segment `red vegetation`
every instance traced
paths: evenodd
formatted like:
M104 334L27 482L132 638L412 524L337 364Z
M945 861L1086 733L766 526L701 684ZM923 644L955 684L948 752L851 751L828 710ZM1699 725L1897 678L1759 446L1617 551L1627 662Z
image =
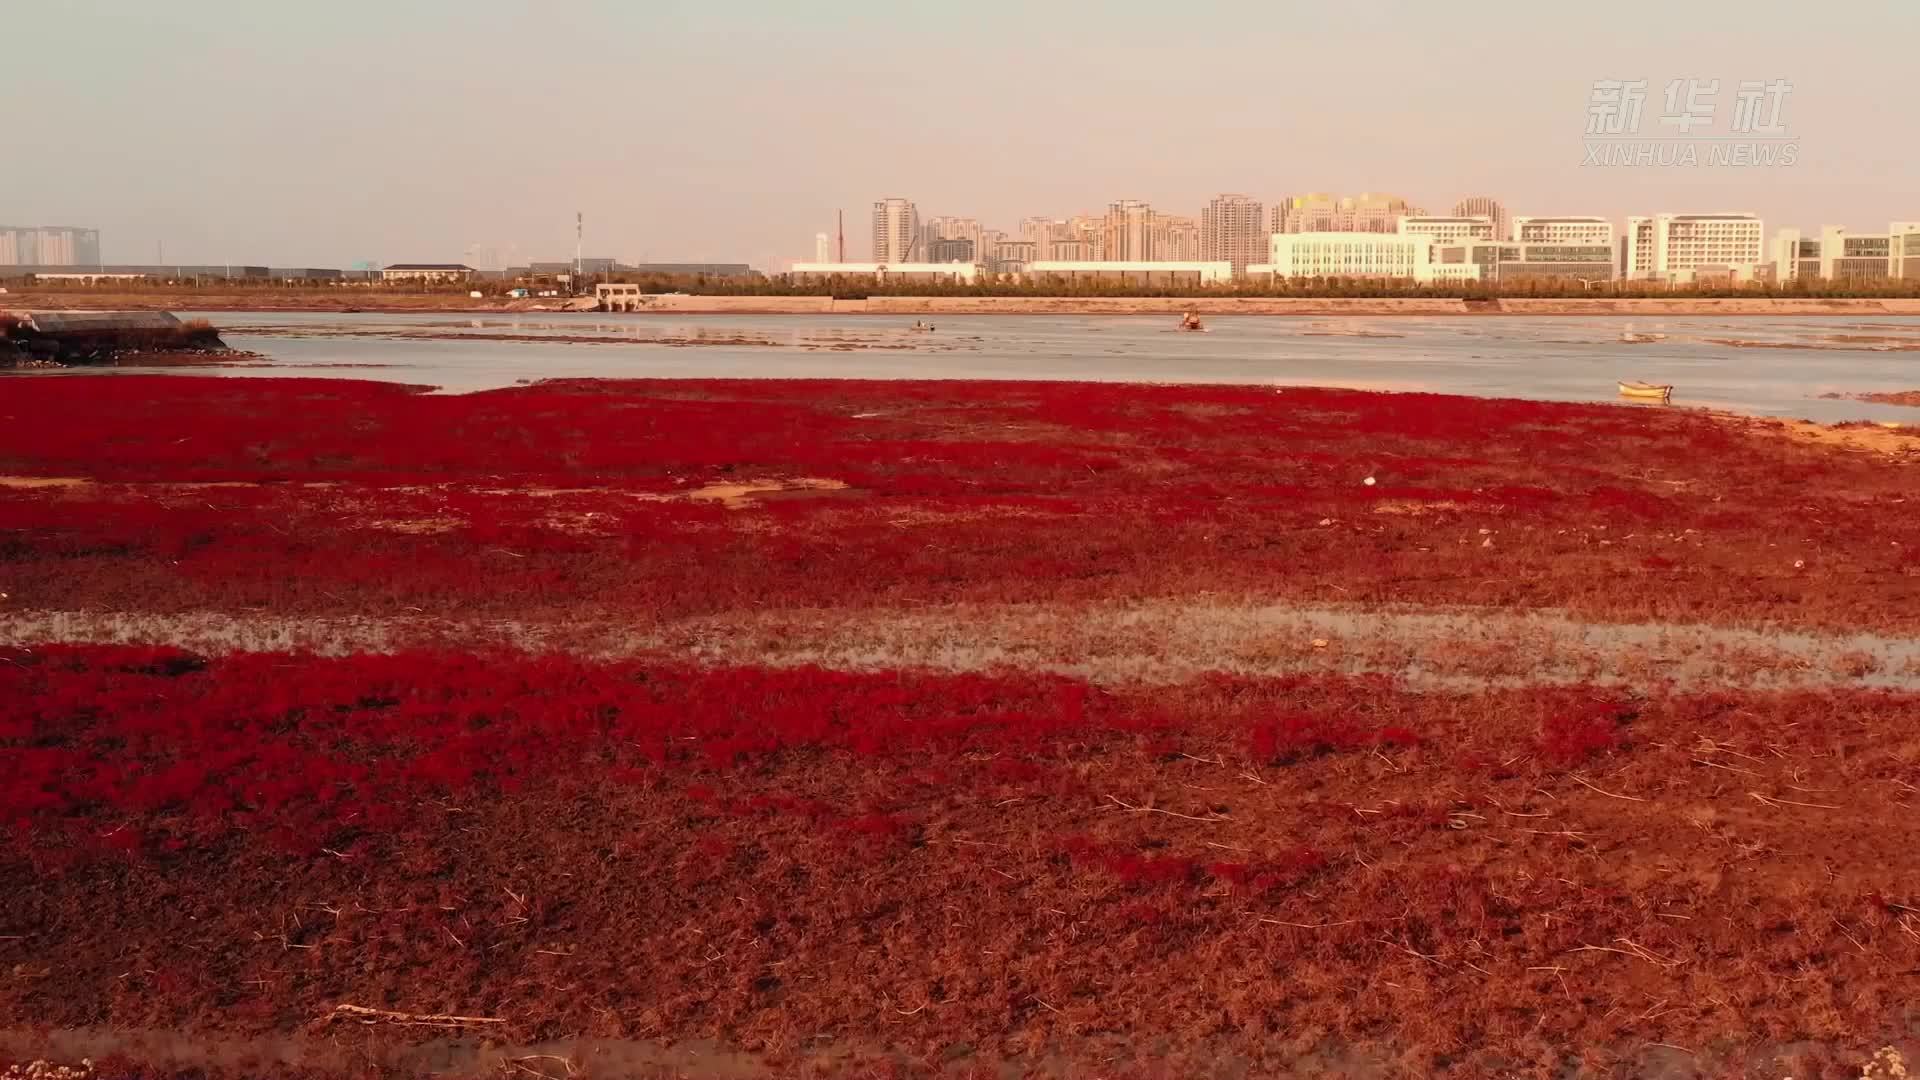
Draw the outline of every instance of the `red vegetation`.
M1061 384L684 382L562 383L458 397L393 385L328 380L154 378L15 380L0 407L0 474L96 480L69 487L0 486L0 586L17 606L134 611L269 609L284 614L609 617L643 622L740 610L960 601L1078 601L1196 595L1364 604L1409 602L1564 608L1603 618L1762 621L1911 631L1920 625L1920 516L1907 511L1914 475L1896 460L1798 443L1760 426L1694 412L1323 390ZM777 491L737 509L692 496L711 484L791 482L805 477L845 483L846 490Z
M1387 680L1209 678L1174 686L1100 685L1036 673L841 672L437 649L339 658L71 645L0 649L0 1010L16 1028L175 1029L197 1036L276 1036L309 1029L336 1005L504 1018L501 1039L602 1036L747 1049L801 1071L827 1045L915 1073L1056 1064L1100 1075L1259 1073L1372 1045L1409 1055L1400 1071L1561 1075L1577 1047L1596 1068L1661 1044L1877 1039L1903 1021L1920 947L1914 876L1920 697L1858 691L1672 694L1650 657L1646 693L1587 687L1413 694ZM78 610L97 621L200 612L421 622L499 621L552 634L599 619L699 655L753 658L760 612L823 625L950 604L1210 602L1438 603L1905 632L1920 629L1920 529L1908 464L1789 440L1766 426L1682 411L1262 388L938 383L580 383L454 397L349 381L65 377L7 382L0 423L0 617Z
M1089 1061L1111 1055L1097 1028L1167 1040L1168 1053L1276 1062L1311 1045L1385 1039L1423 1055L1498 1054L1543 1065L1573 1045L1604 1054L1756 1031L1770 1038L1862 1039L1898 1018L1920 950L1911 873L1920 697L1865 693L1703 695L1617 702L1584 690L1408 694L1376 681L1225 679L1112 693L1061 678L709 670L512 656L197 657L159 648L63 647L0 654L1 957L43 977L0 981L0 1011L22 1025L184 1026L239 1036L303 1026L341 1001L405 1010L508 1016L515 1039L577 1034L719 1040L780 1056L818 1034L990 1061L1053 1046Z

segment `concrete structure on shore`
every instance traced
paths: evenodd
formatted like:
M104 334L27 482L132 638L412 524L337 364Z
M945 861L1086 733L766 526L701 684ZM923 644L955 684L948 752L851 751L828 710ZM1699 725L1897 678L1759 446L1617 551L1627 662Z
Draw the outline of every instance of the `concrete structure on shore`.
M1498 238L1495 220L1489 216L1410 216L1400 218L1395 232L1404 236L1424 236L1434 243L1454 243L1472 240L1494 240Z
M1028 265L1027 275L1037 283L1122 285L1148 287L1205 287L1229 284L1233 277L1232 263L1221 261L1179 261L1111 260L1107 261L1036 261Z
M613 312L638 311L644 304L639 285L627 283L602 283L595 285L594 293L595 299L602 310Z
M795 263L789 272L795 280L827 280L835 278L869 279L877 283L894 282L937 282L971 284L979 279L981 267L971 262L951 263Z
M1769 265L1762 219L1756 214L1728 212L1708 214L1668 214L1629 217L1620 260L1623 278L1685 284L1704 280L1751 281Z

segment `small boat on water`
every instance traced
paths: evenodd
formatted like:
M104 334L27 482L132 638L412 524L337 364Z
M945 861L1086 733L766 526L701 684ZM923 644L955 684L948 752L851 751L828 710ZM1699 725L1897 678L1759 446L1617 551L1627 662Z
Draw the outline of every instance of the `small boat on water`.
M1618 384L1619 392L1622 396L1641 399L1655 399L1663 401L1670 400L1674 387L1669 384L1655 384L1642 381L1620 381Z

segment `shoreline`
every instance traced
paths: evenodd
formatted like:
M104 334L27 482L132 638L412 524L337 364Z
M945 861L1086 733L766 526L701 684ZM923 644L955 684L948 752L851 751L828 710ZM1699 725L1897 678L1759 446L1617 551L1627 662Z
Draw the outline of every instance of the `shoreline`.
M820 296L706 296L659 294L645 297L637 313L688 315L1176 315L1189 309L1203 315L1326 316L1849 316L1920 316L1920 298L1503 298L1499 299L1286 297L1145 297L877 296L861 300ZM409 295L361 298L350 304L335 296L280 293L255 298L242 293L94 293L22 292L0 299L0 309L161 310L208 312L465 315L486 314L608 314L528 301Z

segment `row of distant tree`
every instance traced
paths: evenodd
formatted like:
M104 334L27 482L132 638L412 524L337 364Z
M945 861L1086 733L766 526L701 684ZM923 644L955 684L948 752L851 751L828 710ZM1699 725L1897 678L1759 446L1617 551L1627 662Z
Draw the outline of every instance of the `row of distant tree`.
M1227 286L1193 287L1137 285L1109 282L1049 282L998 280L969 283L929 281L889 281L883 285L861 276L796 281L784 277L684 275L614 276L600 280L638 284L645 293L679 292L722 296L830 296L841 299L862 299L872 296L977 297L1302 298L1422 298L1455 299L1653 297L1744 298L1920 298L1920 279L1862 279L1675 285L1641 281L1598 283L1533 278L1496 285L1488 283L1419 284L1411 281L1364 278L1297 278L1268 283L1242 282ZM220 293L319 289L339 294L341 282L238 278L172 282L154 279L102 281L92 286L76 280L47 284L58 291ZM406 282L353 283L352 288L392 293L462 295L473 289L498 298L524 282L427 283ZM19 291L30 281L0 277L0 282Z

